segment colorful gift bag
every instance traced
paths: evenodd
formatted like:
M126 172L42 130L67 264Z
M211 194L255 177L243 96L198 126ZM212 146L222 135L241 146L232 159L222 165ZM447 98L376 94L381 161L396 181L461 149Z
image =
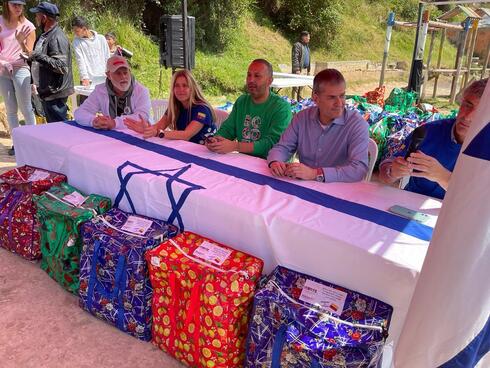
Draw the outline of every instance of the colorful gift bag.
M141 216L135 216L114 208L102 215L94 218L82 225L83 248L80 261L80 306L95 316L140 339L147 341L151 339L151 325L152 313L151 309L152 291L145 259L144 252L155 247L168 238L176 235L178 230L175 226L169 225L163 221Z
M36 211L32 199L32 194L11 188L8 184L0 184L0 245L4 248L23 257L28 260L35 260L41 257L39 237L39 224L35 215Z
M369 133L370 137L377 143L379 152L378 154L377 161L380 159L385 147L387 137L390 131L388 125L388 118L383 118L377 122L369 127Z
M24 258L30 260L35 260L41 258L39 238L39 224L35 216L35 209L32 199L32 194L39 194L60 183L66 181L66 177L64 175L28 166L15 168L0 175L0 180L2 187L0 191L0 245L6 249L18 254Z
M418 96L417 92L411 91L407 91L403 89L398 88L394 88L391 92L388 98L385 102L385 110L392 112L400 112L404 113L411 107L415 105Z
M82 223L91 219L98 214L106 212L111 206L111 199L93 194L87 196L66 183L62 183L59 187L54 187L40 196L33 196L37 207L37 216L41 224L41 249L42 255L41 268L47 272L50 276L71 293L77 293L79 285L79 261L82 244L79 230Z
M366 99L368 103L378 105L382 107L384 106L385 85L376 88L372 91L366 92L364 96Z
M286 268L278 266L273 272L264 287L257 291L254 302L254 309L249 329L245 367L297 368L304 367L339 367L350 368L375 367L381 355L393 309L385 303L370 297Z
M243 363L245 341L252 299L263 267L262 260L189 232L185 232L147 252L145 256L149 266L151 282L154 290L152 307L153 313L153 325L152 329L153 343L166 352L191 367L222 368L241 367Z
M6 172L0 175L0 180L18 190L39 195L45 191L49 190L53 186L59 185L61 183L66 181L66 176L62 174L57 173L42 169L29 166L26 165Z

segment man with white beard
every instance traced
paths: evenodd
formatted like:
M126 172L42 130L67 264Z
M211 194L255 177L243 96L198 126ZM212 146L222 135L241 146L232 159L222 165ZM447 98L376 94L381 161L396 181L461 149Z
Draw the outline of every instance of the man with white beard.
M106 80L104 84L97 85L92 93L74 113L75 120L79 124L105 130L125 128L124 121L127 117L136 120L150 120L150 113L151 103L148 89L135 80L131 73L130 67L126 59L118 54L108 59L106 70Z

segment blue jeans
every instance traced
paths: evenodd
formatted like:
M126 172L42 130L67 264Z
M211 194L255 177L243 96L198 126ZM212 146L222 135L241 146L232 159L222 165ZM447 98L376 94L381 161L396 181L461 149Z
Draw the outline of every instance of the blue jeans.
M31 79L30 70L27 68L14 69L12 76L0 76L0 92L4 99L6 108L7 120L9 125L10 131L19 126L18 111L19 107L23 115L26 125L35 125L35 118L31 103Z
M44 111L46 119L48 123L55 122L65 121L67 119L67 115L68 107L66 103L67 101L67 97L63 98L60 98L48 101L42 100L42 104Z

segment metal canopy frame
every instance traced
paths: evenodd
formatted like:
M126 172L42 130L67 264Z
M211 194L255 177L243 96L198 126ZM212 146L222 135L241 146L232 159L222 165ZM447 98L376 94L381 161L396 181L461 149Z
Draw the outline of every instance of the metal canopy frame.
M420 85L417 81L418 80L417 75L420 74L420 68L423 63L420 59L420 51L423 47L425 42L425 38L421 36L423 24L423 19L422 15L426 6L433 5L451 5L474 4L481 4L490 3L490 0L465 0L443 1L421 1L419 3L418 16L414 48L409 79L408 90L416 91L420 93L419 89ZM454 79L451 94L451 102L454 102L454 94L455 84L454 86Z

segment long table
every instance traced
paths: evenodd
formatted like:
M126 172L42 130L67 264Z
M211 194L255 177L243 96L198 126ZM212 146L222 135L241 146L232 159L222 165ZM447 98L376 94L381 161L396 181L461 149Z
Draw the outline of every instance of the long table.
M278 264L312 275L383 300L394 307L389 340L393 344L398 339L425 255L441 204L439 200L370 182L348 183L321 183L271 177L265 160L237 153L221 155L210 152L203 146L183 141L172 141L156 138L144 140L135 133L128 131L97 131L67 123L55 123L41 126L27 126L14 129L13 137L18 165L27 164L63 173L68 177L69 183L87 193L98 193L112 198L121 209L173 222L181 227L258 256L265 261L265 272L269 272ZM434 215L428 225L421 225L389 213L386 209L396 204Z
M271 87L275 89L279 92L282 88L295 87L305 87L303 86L313 87L313 83L314 77L312 76L308 76L299 74L295 74L283 73L273 72L273 81Z

